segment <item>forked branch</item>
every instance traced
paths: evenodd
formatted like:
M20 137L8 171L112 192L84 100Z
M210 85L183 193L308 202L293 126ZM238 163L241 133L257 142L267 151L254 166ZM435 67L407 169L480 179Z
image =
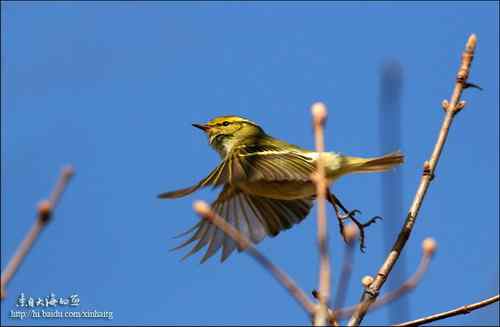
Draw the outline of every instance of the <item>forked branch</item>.
M436 242L431 238L426 238L422 243L422 255L417 269L412 276L411 276L398 288L385 294L379 298L370 306L369 311L377 309L392 302L406 294L417 287L418 284L428 269L429 265L436 250L437 246ZM333 315L339 319L343 319L347 318L353 314L357 307L357 306L350 307L333 310L329 315ZM369 287L373 282L373 278L370 280L365 287Z
M468 87L467 81L476 46L477 40L475 35L471 35L468 40L462 57L462 61L457 74L455 86L450 101L443 101L443 107L446 114L435 146L429 161L425 161L422 177L413 201L403 226L396 241L374 279L373 283L364 290L360 301L348 324L350 326L355 326L359 325L370 307L378 297L381 288L387 279L407 241L413 229L415 222L429 186L432 180L451 125L456 114L465 106L465 102L460 101L463 89Z

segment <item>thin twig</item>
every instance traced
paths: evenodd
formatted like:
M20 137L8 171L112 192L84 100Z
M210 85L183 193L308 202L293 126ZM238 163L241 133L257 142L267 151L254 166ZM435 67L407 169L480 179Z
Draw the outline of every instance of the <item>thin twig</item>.
M73 168L71 166L63 167L61 174L57 183L53 190L49 200L42 201L38 206L36 219L29 232L28 232L8 264L2 273L0 285L1 293L1 299L5 298L6 294L6 286L18 269L23 260L30 250L40 233L48 223L53 215L54 209L58 203L62 194L74 172Z
M369 311L372 311L381 307L403 296L407 293L416 288L416 287L428 269L430 263L436 248L436 244L434 240L427 238L422 242L423 252L418 267L414 274L410 277L397 289L385 294L379 298L370 306ZM344 319L353 314L357 307L357 305L336 310L330 313L339 319Z
M323 156L324 148L324 135L323 130L326 119L327 113L326 107L321 103L315 103L312 107L313 122L316 150L318 154L316 171L312 179L316 185L316 197L318 205L317 214L317 234L320 259L319 280L319 308L314 320L314 325L319 326L325 326L330 324L328 317L328 310L331 288L330 282L331 278L330 261L328 250L328 242L326 212L326 195L327 183L325 175L325 165Z
M476 303L471 304L462 306L458 308L448 311L436 314L418 319L402 323L394 326L417 326L439 320L455 316L462 314L467 314L473 311L494 303L499 301L500 295L498 294L494 296Z
M52 212L56 206L59 202L60 198L64 192L66 188L66 187L74 173L74 168L71 166L65 166L67 167L63 167L60 177L49 198L49 200L52 205Z
M357 227L353 224L349 224L345 226L344 230L346 242L344 249L344 253L343 258L341 271L339 279L337 286L335 299L333 307L335 309L339 309L343 307L345 302L347 288L351 276L353 263L354 259L354 255L355 243L358 232Z
M354 260L354 246L358 232L357 227L352 224L348 224L344 230L344 235L346 242L344 249L344 253L343 258L341 271L338 283L335 297L334 308L340 308L344 305L346 294L347 286L349 283L352 271L352 264ZM338 325L338 319L342 317L337 316L337 312L328 307L328 315L330 324L334 325ZM319 294L316 289L311 292L315 298L319 300Z
M432 259L432 255L427 252L423 252L417 269L413 275L409 278L397 289L393 291L389 292L385 294L375 301L371 307L370 306L370 311L381 307L403 296L403 295L416 288L416 287L428 269L430 263Z
M316 310L315 305L310 301L306 295L285 272L276 266L266 257L257 250L250 240L249 240L236 229L222 218L212 211L208 204L202 201L196 201L193 206L195 212L203 218L208 220L214 224L228 236L234 240L238 244L240 248L245 249L247 253L272 274L275 279L283 285L308 314L312 317Z
M430 160L425 162L422 177L414 199L404 224L399 234L397 239L385 261L379 270L372 284L364 290L360 301L348 324L350 326L359 325L364 317L370 306L377 299L380 290L388 277L407 241L411 233L424 198L431 182L451 125L454 117L465 106L465 102L460 101L463 89L466 84L477 41L476 35L472 34L468 39L457 76L454 90L450 102L445 100L442 105L446 113L437 141L431 156Z

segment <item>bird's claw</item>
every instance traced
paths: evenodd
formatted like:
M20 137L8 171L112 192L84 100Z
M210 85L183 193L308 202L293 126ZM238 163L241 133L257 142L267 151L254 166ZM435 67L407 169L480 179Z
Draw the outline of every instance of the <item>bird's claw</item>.
M319 294L317 290L315 289L314 288L311 292L311 293L314 298L319 300Z
M377 219L382 220L384 219L380 216L375 216L373 217L365 223L361 225L363 225L363 227L367 227L372 224L375 223L376 223Z
M339 212L338 218L343 221L343 220L348 219L352 219L354 218L356 214L359 214L363 213L359 210L357 209L355 209L351 211L344 214L340 214Z
M365 245L365 237L364 228L365 228L374 223L376 223L377 219L383 220L383 218L379 216L375 216L366 222L362 223L356 219L355 214L361 214L360 210L355 209L344 214L337 214L338 218L340 230L340 232L345 242L348 243L346 236L344 232L344 220L349 219L357 226L360 234L360 249L362 253L365 253L366 246Z

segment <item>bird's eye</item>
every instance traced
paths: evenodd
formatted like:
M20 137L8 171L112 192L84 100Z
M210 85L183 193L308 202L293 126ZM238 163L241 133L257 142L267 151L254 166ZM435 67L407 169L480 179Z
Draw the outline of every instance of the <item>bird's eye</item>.
M225 121L221 124L224 126L228 126L230 123L227 121Z

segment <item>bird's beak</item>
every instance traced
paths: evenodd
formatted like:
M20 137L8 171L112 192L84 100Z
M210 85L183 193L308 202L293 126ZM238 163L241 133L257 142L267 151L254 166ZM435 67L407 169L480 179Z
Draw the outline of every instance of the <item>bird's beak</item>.
M205 132L207 132L210 128L211 127L207 125L193 124L192 125L192 126L200 129L204 131Z

